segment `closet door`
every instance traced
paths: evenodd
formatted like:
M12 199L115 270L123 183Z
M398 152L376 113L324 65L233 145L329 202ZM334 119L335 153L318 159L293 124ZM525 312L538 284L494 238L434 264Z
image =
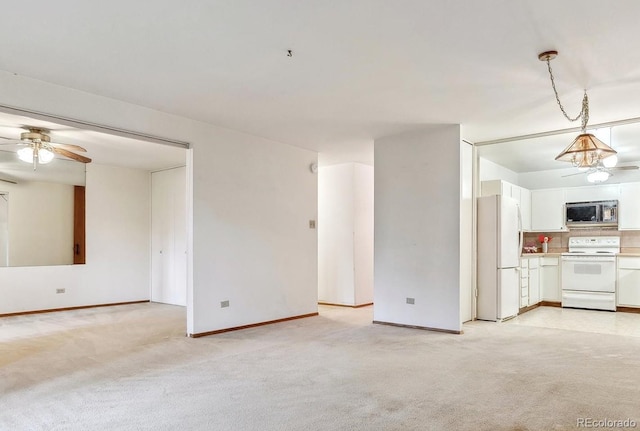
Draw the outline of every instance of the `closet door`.
M151 301L186 306L186 300L186 171L184 167L152 173L152 245Z

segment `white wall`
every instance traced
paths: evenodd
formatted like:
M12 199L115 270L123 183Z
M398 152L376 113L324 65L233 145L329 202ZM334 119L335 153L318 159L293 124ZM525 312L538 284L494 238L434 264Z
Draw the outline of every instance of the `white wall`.
M461 331L460 310L460 240L461 180L460 127L455 124L429 127L423 131L392 136L376 140L374 145L375 173L375 258L374 321L456 331ZM415 305L406 304L406 298L415 298Z
M354 210L354 243L355 293L355 305L373 303L374 287L374 170L373 166L361 164L354 164L354 199L355 203Z
M309 172L309 165L317 160L317 153L300 149L265 139L114 100L0 71L1 104L33 110L122 129L190 142L192 146L188 158L188 187L191 192L189 212L188 250L189 282L187 296L187 333L196 333L317 312L317 231L308 228L309 220L317 218L317 176ZM133 265L122 263L123 268L111 267L111 271L130 271ZM93 262L100 267L110 266L110 261L101 259ZM222 309L219 303L229 299L231 307ZM87 261L92 260L92 252L88 249ZM149 260L149 243L144 258ZM71 265L72 271L80 271Z
M310 172L309 165L317 159L315 153L289 146L266 142L254 137L227 132L219 135L215 142L197 147L194 152L193 219L193 302L195 317L193 332L198 333L301 315L317 312L317 229L309 229L309 220L317 220L317 175ZM221 301L230 301L229 308L220 308Z
M86 249L87 265L75 265L0 268L1 283L0 288L0 314L16 312L149 299L149 266L150 194L149 173L139 170L88 164L86 176ZM56 289L66 289L65 294L56 294Z
M479 156L479 180L482 181L500 179L519 186L519 174L493 162Z
M475 316L474 284L474 247L475 243L474 238L474 213L473 176L474 172L473 167L473 150L472 145L465 142L461 142L461 158L460 162L461 168L460 197L461 201L460 214L460 292L461 295L460 302L461 322L471 321Z
M65 184L26 181L15 184L6 184L2 189L9 192L8 212L9 226L9 266L54 265L73 264L74 228L74 186Z
M347 163L320 167L318 171L318 254L319 258L318 277L318 301L336 304L355 305L354 237L354 169L352 163Z
M8 243L9 239L8 234L8 195L0 191L0 267L8 266Z
M318 174L318 249L319 257L318 280L318 301L327 303L347 305L359 305L371 303L373 299L373 166L356 163L344 163L320 168Z

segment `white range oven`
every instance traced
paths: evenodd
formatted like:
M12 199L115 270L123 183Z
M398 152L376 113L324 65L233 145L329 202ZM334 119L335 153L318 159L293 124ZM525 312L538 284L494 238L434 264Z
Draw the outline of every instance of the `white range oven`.
M569 242L569 252L562 254L561 258L562 266L561 271L562 307L580 308L615 311L616 307L616 256L620 251L620 237L570 237Z

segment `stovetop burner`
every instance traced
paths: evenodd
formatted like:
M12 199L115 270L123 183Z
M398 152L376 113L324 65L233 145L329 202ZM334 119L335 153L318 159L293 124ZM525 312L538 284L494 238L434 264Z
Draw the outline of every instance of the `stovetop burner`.
M618 254L620 251L620 237L571 237L568 244L569 248L569 253L563 253L563 255L577 255L608 256Z

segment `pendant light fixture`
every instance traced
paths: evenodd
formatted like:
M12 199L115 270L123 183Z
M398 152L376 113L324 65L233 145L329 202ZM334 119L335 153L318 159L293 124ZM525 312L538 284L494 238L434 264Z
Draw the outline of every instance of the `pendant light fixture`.
M589 118L589 102L586 90L583 97L581 111L576 117L569 117L560 101L556 88L554 78L550 64L550 61L557 57L558 51L546 51L538 55L538 59L547 63L548 70L556 101L565 118L571 122L581 119L581 132L570 145L555 158L554 160L570 162L574 166L580 168L592 168L597 166L603 159L615 155L617 152L596 137L596 136L586 131Z

